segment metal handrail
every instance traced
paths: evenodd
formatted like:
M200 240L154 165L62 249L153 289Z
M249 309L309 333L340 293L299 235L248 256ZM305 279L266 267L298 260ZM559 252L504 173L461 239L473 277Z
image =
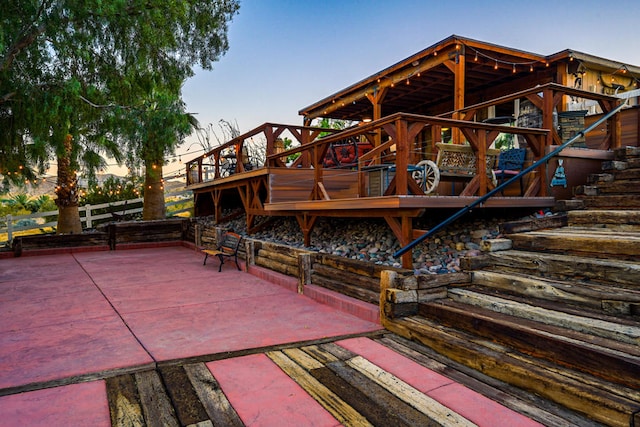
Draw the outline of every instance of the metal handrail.
M625 105L627 101L625 101L593 123L562 144L557 148L550 152L528 167L522 170L520 173L504 182L473 202L458 211L448 218L429 230L429 231L400 249L393 254L395 258L399 257L446 226L455 221L470 211L475 207L483 203L494 195L520 179L525 175L537 168L550 159L558 154L581 137L583 137L602 123L619 112Z

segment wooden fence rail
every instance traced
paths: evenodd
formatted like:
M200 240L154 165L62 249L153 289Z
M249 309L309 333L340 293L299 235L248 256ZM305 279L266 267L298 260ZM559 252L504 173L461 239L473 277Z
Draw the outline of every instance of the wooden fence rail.
M80 215L83 229L89 229L94 228L97 223L103 222L114 219L117 217L126 217L135 214L141 213L143 209L143 198L136 198L123 201L111 202L94 205L87 204L79 207ZM0 218L0 243L10 241L13 239L15 233L23 231L35 230L57 226L58 210L53 211L40 212L23 215L7 215L3 218ZM180 196L187 196L193 193L190 191L182 191L178 192L165 194L165 207L168 208L189 201L189 198L181 198L177 200L168 200ZM191 207L172 211L172 216L183 212L190 211ZM27 224L19 225L23 221L27 221ZM39 222L38 219L42 219L45 222ZM6 239L3 237L6 233Z

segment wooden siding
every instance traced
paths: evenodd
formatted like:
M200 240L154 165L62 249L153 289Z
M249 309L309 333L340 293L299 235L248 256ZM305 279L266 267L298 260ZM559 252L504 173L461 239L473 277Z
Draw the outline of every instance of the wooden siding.
M314 171L311 169L283 169L270 168L269 191L270 189L270 203L287 202L305 200L309 200L314 186ZM323 184L328 194L331 199L358 198L358 183L357 172L349 169L323 169Z

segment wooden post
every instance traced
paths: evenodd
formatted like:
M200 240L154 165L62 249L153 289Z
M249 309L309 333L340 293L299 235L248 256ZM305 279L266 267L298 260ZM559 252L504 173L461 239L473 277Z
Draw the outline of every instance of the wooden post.
M254 239L245 239L245 271L249 271L250 266L255 265L255 253L256 247Z
M92 227L92 213L91 206L90 204L86 204L84 207L85 211L85 215L86 227L87 229L91 229Z
M454 119L459 119L461 115L457 112L464 108L465 98L464 99L465 91L465 57L464 46L456 43L456 49L454 63L454 108L455 112L452 117ZM459 128L452 128L452 142L455 144L461 144L463 141L463 135Z
M478 150L476 158L477 161L476 166L476 172L479 177L479 196L483 196L487 193L488 183L488 179L486 171L487 169L486 165L487 151L487 135L488 131L481 130L477 133L478 141L477 146Z
M407 216L402 216L402 229L403 241L402 246L406 246L410 243L413 236L412 218ZM413 269L413 259L412 250L409 250L402 255L402 264L403 268Z
M298 294L304 294L304 287L309 284L311 284L311 273L313 262L313 255L309 253L302 253L298 255L299 280L298 285Z
M7 229L8 237L8 241L11 241L12 239L12 235L13 229L12 231L13 226L12 221L12 215L10 214L9 213L6 217Z
M380 315L380 321L382 326L386 327L390 320L385 310L387 301L387 295L388 289L393 288L395 282L397 278L397 272L390 270L385 270L381 272L380 289L379 309Z
M406 120L400 119L396 121L396 136L395 140L396 144L396 173L395 177L396 183L396 195L408 195L408 172L409 146L407 124Z
M200 224L195 224L194 229L195 247L196 251L203 247L202 242L202 225Z

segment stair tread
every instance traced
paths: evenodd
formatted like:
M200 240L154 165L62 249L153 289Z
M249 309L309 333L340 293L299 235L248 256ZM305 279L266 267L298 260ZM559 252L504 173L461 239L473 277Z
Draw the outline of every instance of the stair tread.
M564 375L581 378L586 383L600 383L604 388L640 401L640 378L636 375L640 370L640 357L625 352L618 346L611 348L602 340L590 340L586 337L560 328L506 316L497 316L489 310L476 307L471 307L448 300L435 302L423 303L419 313L442 326L467 334L466 339L477 344L482 344L496 351L508 354L517 352L528 359L539 360L541 365L564 371Z
M573 280L577 279L593 281L599 283L615 283L617 287L621 287L633 289L640 289L640 262L636 261L621 259L593 258L561 253L549 253L541 251L532 251L511 249L503 251L489 252L486 256L493 269L512 273L533 272L542 277L549 277Z
M636 346L640 346L640 327L635 324L623 324L610 319L582 316L575 314L553 310L513 300L480 293L464 289L458 288L449 290L449 298L464 303L475 306L484 307L490 306L492 312L511 315L511 316L531 320L535 318L536 322L555 325L562 324L563 328L572 329L578 332L590 333L602 337Z
M604 411L617 413L618 418L628 419L629 414L636 410L640 401L640 392L611 382L530 356L462 331L438 324L422 316L413 316L393 321L392 329L411 329L413 338L454 360L460 362L481 373L509 383L524 390L536 393L545 398L549 398L573 410L591 415L595 409L599 416L613 417L617 415L602 415Z
M528 416L545 425L561 427L572 427L578 425L585 427L602 427L602 424L596 422L540 396L484 374L452 359L428 347L396 334L389 334L380 339L383 344L429 368L434 370L502 404Z
M522 279L535 282L539 282L540 286L537 291L544 286L554 287L562 291L569 291L577 295L581 296L613 300L624 300L631 303L640 303L640 289L631 289L623 287L613 287L609 284L577 280L570 281L536 276L522 273L507 273L497 270L483 270L481 271L472 273L472 284L474 278L478 275L488 273L513 280ZM527 293L526 298L534 298L545 302L548 298L540 297L536 297ZM501 287L499 291L513 294ZM620 320L625 321L625 319Z
M558 237L560 238L568 236L573 237L580 237L607 240L616 239L627 239L640 242L640 231L620 231L608 229L600 227L595 227L583 226L579 227L573 226L568 226L549 230L537 230L524 233L518 233L510 235L509 237L532 237L545 236Z
M562 335L573 339L582 341L599 347L612 349L617 352L625 353L640 360L640 346L619 341L585 332L578 331L531 319L524 318L508 313L499 312L483 307L477 306L473 306L473 310L488 316L492 316L503 321L512 321L516 324L520 325L524 325L529 328L537 328L556 335ZM587 316L580 316L577 309L570 312L557 312L586 320L593 319L616 324L615 320L621 320L620 325L638 328L639 333L640 329L637 322L632 322L622 319L613 318L595 313L590 313L595 317ZM442 304L460 308L465 307L469 308L468 304L450 299L442 299L420 304ZM545 310L554 311L543 302L533 301L539 307L543 305ZM496 298L493 293L485 294L481 291L477 290L472 287L474 293L487 295ZM523 299L516 300L516 302L523 304ZM500 299L507 300L507 298L501 298Z

